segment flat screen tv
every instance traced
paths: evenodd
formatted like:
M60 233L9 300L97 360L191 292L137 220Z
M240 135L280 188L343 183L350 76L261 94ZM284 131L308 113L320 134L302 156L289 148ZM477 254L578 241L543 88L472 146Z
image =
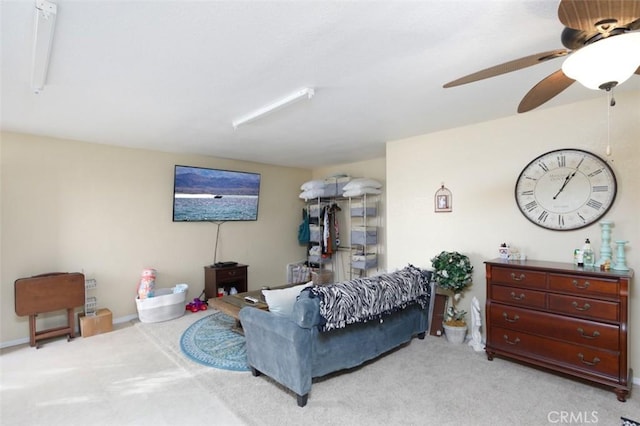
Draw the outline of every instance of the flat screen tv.
M176 165L174 175L173 222L226 221L257 221L261 174L255 173Z

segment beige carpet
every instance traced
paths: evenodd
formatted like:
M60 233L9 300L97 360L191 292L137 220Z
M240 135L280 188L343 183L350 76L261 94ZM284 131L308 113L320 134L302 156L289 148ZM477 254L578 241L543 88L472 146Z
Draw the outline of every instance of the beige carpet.
M212 392L228 404L246 424L289 425L382 425L393 424L422 425L532 425L559 424L560 416L574 415L573 424L581 424L574 419L581 416L585 424L593 424L596 417L600 425L618 425L620 417L640 418L640 395L623 403L618 402L615 393L504 360L488 361L484 353L476 353L466 345L450 345L444 338L428 337L424 341L414 339L410 344L357 369L314 382L307 407L297 408L295 396L264 376L254 377L249 373L238 373L216 370L193 363L181 354L179 346L180 331L193 321L186 317L180 320L185 326L177 327L170 323L138 325L143 332L162 347L164 352L194 374Z
M236 425L244 423L187 369L175 362L175 356L169 356L132 324L124 324L112 332L87 338L78 337L70 342L60 338L45 342L39 350L26 345L2 349L0 354L0 425L5 426L81 426L129 426L152 426L202 424L202 419L215 420L215 424ZM189 320L195 317L184 317Z
M179 345L180 335L192 322L212 312L205 311L165 323L149 324L136 323L107 334L71 342L55 341L38 350L26 347L2 350L1 421L2 425L137 425L228 424L267 425L463 425L536 425L561 424L561 416L573 416L572 424L620 425L620 416L636 419L640 416L640 394L633 395L626 403L619 403L612 392L500 359L489 362L483 353L475 353L469 346L448 344L443 338L429 337L423 341L417 340L375 361L353 370L315 381L306 408L297 407L295 397L264 376L254 377L249 373L217 370L193 362L182 355Z

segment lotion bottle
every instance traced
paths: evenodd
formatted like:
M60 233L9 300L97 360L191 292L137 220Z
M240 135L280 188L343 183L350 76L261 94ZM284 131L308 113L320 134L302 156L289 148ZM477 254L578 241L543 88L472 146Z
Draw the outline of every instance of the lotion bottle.
M584 245L582 249L583 255L583 262L584 266L591 267L593 267L595 263L595 258L593 250L592 250L589 238L587 238Z

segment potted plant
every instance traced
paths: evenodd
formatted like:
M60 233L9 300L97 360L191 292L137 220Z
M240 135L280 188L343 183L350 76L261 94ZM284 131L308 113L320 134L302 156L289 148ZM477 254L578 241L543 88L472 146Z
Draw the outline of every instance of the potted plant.
M463 343L467 330L467 326L465 318L466 311L457 309L456 304L460 297L462 292L471 284L473 268L467 256L457 252L451 252L443 251L438 255L431 259L436 284L441 288L451 293L449 305L446 311L445 319L443 323L447 340L454 343Z

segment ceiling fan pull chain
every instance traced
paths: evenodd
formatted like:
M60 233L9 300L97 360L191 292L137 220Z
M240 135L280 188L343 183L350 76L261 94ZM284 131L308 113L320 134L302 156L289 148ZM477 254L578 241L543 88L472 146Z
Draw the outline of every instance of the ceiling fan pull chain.
M607 105L607 140L606 155L609 156L611 155L611 148L610 144L611 138L610 132L611 124L611 109L616 105L615 99L613 95L613 88L607 91L608 102Z
M616 102L614 96L614 88L611 88L610 92L609 90L609 105L612 107L616 105Z

